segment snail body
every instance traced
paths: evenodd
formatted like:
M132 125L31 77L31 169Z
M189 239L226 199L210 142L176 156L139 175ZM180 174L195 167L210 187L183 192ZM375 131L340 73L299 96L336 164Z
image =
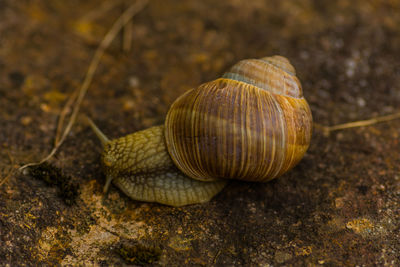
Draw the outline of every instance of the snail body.
M207 202L216 194L222 190L227 181L221 180L210 182L199 181L188 177L179 170L173 163L165 147L164 134L164 125L155 126L145 130L136 132L120 138L109 141L89 119L90 124L102 142L104 147L101 159L102 165L106 178L105 192L107 191L111 181L127 195L136 200L150 202L157 202L172 206L179 206L198 203Z
M295 69L286 58L278 56L257 59L241 60L220 78L202 85L183 94L172 105L167 115L165 125L150 128L113 141L103 140L104 148L102 163L107 178L106 189L111 180L123 191L133 199L160 203L175 206L206 202L221 190L226 185L226 179L265 182L281 175L296 165L304 155L310 143L312 127L312 118L309 106L303 96L301 85L295 74Z

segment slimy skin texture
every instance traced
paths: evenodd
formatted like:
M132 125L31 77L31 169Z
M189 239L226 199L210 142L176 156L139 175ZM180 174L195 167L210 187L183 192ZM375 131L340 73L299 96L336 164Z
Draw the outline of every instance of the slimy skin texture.
M106 191L111 181L122 191L131 198L135 200L150 202L156 202L172 206L179 206L207 202L214 196L223 189L227 182L223 180L208 182L199 181L188 177L178 170L173 163L169 155L165 146L164 135L164 125L157 126L141 131L110 141L104 141L104 150L102 154L102 166L107 179L105 190Z

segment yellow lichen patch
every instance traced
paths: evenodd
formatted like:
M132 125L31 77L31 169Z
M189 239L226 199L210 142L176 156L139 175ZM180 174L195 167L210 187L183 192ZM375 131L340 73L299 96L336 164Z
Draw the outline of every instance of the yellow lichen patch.
M357 219L347 222L346 224L346 228L353 230L355 233L360 234L368 234L372 232L375 226L374 225L371 221L365 218L359 218L361 219Z
M210 55L208 53L200 52L198 53L194 53L190 55L193 62L198 64L205 63L210 61Z
M135 109L135 101L134 101L130 99L124 99L122 105L122 109L125 111L130 111Z
M75 230L70 230L69 234L72 239L69 247L73 253L74 256L69 255L62 260L61 265L91 265L90 259L96 258L98 260L102 260L106 258L105 256L100 253L102 247L107 247L119 240L119 237L109 232L105 231L105 229L98 225L91 225L88 233L83 235L79 234L79 232Z
M93 22L89 20L78 20L78 21L71 23L70 26L73 32L77 34L86 40L87 42L92 43L97 42L99 37L103 34L103 29Z
M32 117L28 116L23 116L22 118L21 116L20 123L25 126L29 125L32 121Z
M311 254L312 252L312 247L310 246L305 246L303 247L295 248L295 255L298 256L307 256Z
M57 228L55 227L47 227L42 233L41 237L38 242L38 256L39 260L43 260L47 258L48 257L52 247L54 246L54 244L58 242L57 237L56 239Z
M26 228L31 229L36 228L37 224L37 220L38 218L32 214L31 213L34 208L32 207L31 209L24 214L24 219L22 223L20 224L21 228ZM32 201L36 201L36 198L35 200Z
M48 16L48 13L43 9L42 5L41 5L36 2L33 2L27 5L27 7L26 12L29 18L33 21L37 22L41 22L45 21Z
M345 204L346 200L345 202L345 198L341 197L339 197L334 200L335 202L335 207L338 208L343 208Z
M40 105L40 109L44 112L48 113L52 111L49 105L44 103L41 103Z
M186 238L180 235L176 235L170 239L168 246L172 248L177 251L187 251L191 249L192 248L191 241L194 239L192 238Z
M58 106L66 99L66 95L65 94L60 92L56 90L52 90L46 93L45 92L44 99L50 104L48 105L55 107L53 106Z
M30 75L26 77L22 86L22 91L28 96L34 96L38 93L35 93L39 90L45 89L48 85L49 82L45 77L37 75Z
M91 36L92 31L93 29L93 25L92 23L88 21L87 21L82 20L78 21L73 25L76 32L77 33L84 36Z
M118 215L111 211L108 206L104 204L104 198L111 200L114 206L120 205L121 199L117 192L111 192L106 196L101 192L101 187L96 180L92 180L82 184L80 188L81 193L80 197L85 204L91 211L92 217L97 219L94 225L90 225L85 232L74 229L69 231L71 241L69 246L74 256L68 256L63 259L60 265L90 265L93 263L89 259L103 260L107 257L101 253L102 249L107 249L122 239L126 239L139 240L149 232L152 232L152 229L142 221L135 220L136 214L142 212L140 208L133 210L124 210L123 216Z

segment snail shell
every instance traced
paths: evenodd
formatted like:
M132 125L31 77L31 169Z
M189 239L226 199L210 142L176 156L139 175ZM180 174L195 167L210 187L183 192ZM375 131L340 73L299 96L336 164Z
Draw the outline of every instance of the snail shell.
M225 186L227 179L235 179L264 182L281 175L297 164L303 156L310 143L312 127L312 118L309 106L303 96L301 85L295 74L295 69L286 58L278 56L240 61L220 78L202 85L183 94L172 105L167 115L165 124L134 133L112 141L108 140L91 121L90 124L104 145L104 151L102 155L102 165L107 178L105 192L111 181L131 198L138 200L154 202L175 206L205 202L209 200Z
M264 182L279 176L286 172L298 163L306 151L310 143L312 127L312 118L309 106L303 97L301 85L295 74L295 69L286 58L278 56L240 61L219 79L204 84L195 89L189 91L175 101L168 112L165 124L165 139L169 153L176 166L184 173L190 177L200 180L213 180L217 178L224 178Z

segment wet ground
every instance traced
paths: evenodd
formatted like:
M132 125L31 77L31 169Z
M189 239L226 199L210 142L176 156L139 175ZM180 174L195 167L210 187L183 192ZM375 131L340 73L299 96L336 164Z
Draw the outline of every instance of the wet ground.
M237 265L268 266L291 265L364 266L379 265L394 266L400 264L400 120L335 132L327 137L316 128L307 155L293 170L274 181L264 184L232 182L209 203L178 208L130 200L113 186L106 197L102 192L104 181L99 162L100 144L89 128L79 120L54 158L44 167L26 175L14 171L22 164L39 160L51 150L54 140L57 119L66 100L81 83L99 42L126 6L115 1L22 1L0 0L0 183L0 265L73 264L108 264L213 265ZM400 1L311 1L210 1L160 1L153 1L134 18L131 26L132 46L127 52L122 49L124 37L119 36L110 46L100 64L80 112L89 115L109 137L113 138L162 123L168 108L175 98L190 88L218 77L229 67L240 59L279 54L288 57L296 68L316 124L329 125L368 118L400 111Z

